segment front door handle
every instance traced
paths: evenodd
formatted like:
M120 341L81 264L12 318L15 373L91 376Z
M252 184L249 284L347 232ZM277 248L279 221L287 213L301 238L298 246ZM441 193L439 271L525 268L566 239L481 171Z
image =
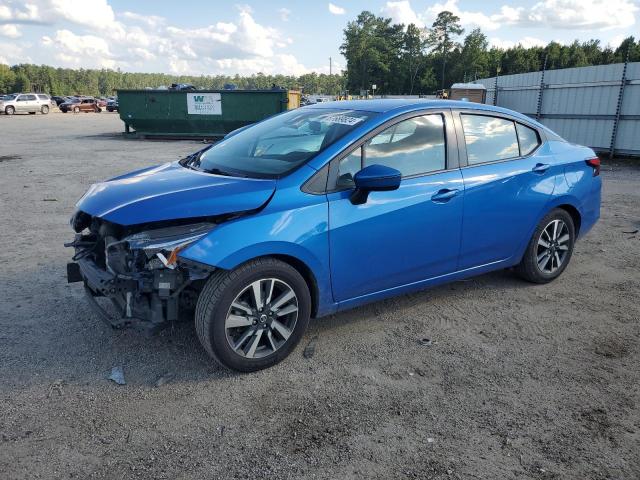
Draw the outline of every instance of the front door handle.
M443 203L448 201L457 195L459 191L458 189L441 189L435 194L431 198L432 201L439 203Z
M548 164L538 163L533 167L532 171L536 173L542 173L546 172L549 169L550 165Z

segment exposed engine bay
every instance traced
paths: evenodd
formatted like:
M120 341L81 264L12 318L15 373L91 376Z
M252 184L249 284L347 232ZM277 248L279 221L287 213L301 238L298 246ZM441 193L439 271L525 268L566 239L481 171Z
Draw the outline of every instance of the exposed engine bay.
M154 331L193 312L202 285L214 268L206 265L178 258L178 252L215 229L217 223L211 219L185 219L124 227L87 214L78 210L71 219L71 225L77 233L73 241L64 245L75 249L74 262L67 265L68 282L83 281L92 305L104 320L114 328L135 327ZM96 301L96 297L106 297L111 300L118 314L114 316Z

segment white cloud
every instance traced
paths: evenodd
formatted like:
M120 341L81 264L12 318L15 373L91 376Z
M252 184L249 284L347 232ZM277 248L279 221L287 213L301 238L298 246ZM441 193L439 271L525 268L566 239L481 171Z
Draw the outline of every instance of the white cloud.
M166 23L166 19L164 17L153 15L143 15L128 11L124 11L121 16L128 20L145 24L153 28L157 27Z
M629 35L621 34L617 34L619 35L615 35L609 39L606 43L608 45L612 48L615 49L619 47L623 40L627 38L628 36Z
M328 9L331 14L338 15L344 15L346 12L345 8L336 5L332 3L328 3Z
M9 20L12 18L12 12L10 8L6 5L0 5L0 21Z
M407 0L403 0L399 1L388 1L381 10L382 15L386 18L392 18L393 23L406 25L413 24L419 27L424 27L424 22L413 9L409 1Z
M278 11L279 15L281 20L285 22L289 21L292 11L290 9L286 8L280 8Z
M0 0L0 37L13 38L31 28L30 34L45 29L36 45L16 41L12 43L23 45L20 50L4 46L0 51L3 60L7 62L33 62L26 52L36 57L35 62L75 68L120 68L126 71L169 72L197 75L201 74L234 73L251 74L261 71L267 73L299 74L312 71L289 52L293 41L286 33L256 20L250 6L237 4L235 17L231 21L205 22L188 27L174 25L171 19L155 15L146 15L132 11L114 11L110 4L111 0ZM283 8L278 11L282 20L290 19L291 11ZM341 15L346 10L333 5Z
M30 0L26 2L9 2L0 8L0 20L18 23L52 24L62 20L90 27L101 28L105 25L110 25L116 20L113 10L106 0Z
M458 6L459 0L447 0L442 3L435 3L423 12L417 12L413 9L409 0L388 1L382 9L383 14L398 23L410 23L430 25L441 11L449 11L460 18L461 25L468 29L478 27L485 31L494 31L506 25L510 26L551 28L560 30L565 29L601 30L632 27L635 23L635 16L639 8L636 0L544 0L536 2L529 7L514 7L504 4L498 12L492 13L477 11L463 10Z
M521 10L517 23L524 25L530 24L538 26L545 26L562 29L599 29L603 30L617 28L626 28L635 24L635 13L639 9L633 0L545 0L537 3L529 10Z
M466 28L472 28L479 27L486 31L497 30L500 26L501 15L495 15L489 16L481 12L477 12L461 10L458 6L458 0L447 0L444 4L436 3L425 12L430 24L434 20L441 11L449 11L460 18L461 25Z
M22 35L17 25L13 24L2 24L4 25L0 25L0 36L4 36L13 39L18 38Z
M529 48L537 46L546 46L548 42L538 38L526 36L516 41L506 40L494 37L489 39L490 46L505 49L512 48L518 45L522 46L525 48Z
M51 48L54 53L54 57L61 61L64 65L72 67L84 67L113 68L116 64L110 51L108 42L103 38L92 35L78 35L68 30L64 29L56 31L55 37L43 36L41 40L42 45L46 48Z
M0 42L0 64L14 65L19 63L32 62L31 57L25 53L25 48L21 45L16 42L4 43Z

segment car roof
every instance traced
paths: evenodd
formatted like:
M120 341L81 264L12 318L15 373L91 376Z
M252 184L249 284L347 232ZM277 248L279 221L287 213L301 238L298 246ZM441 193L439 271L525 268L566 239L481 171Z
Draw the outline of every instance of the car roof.
M353 110L365 111L379 113L389 113L398 114L415 110L428 109L432 108L445 109L449 108L481 111L507 114L521 119L527 122L538 126L546 130L547 128L537 122L532 118L515 111L495 106L466 101L419 99L373 99L369 100L352 100L325 102L309 105L301 108L310 109L330 109Z

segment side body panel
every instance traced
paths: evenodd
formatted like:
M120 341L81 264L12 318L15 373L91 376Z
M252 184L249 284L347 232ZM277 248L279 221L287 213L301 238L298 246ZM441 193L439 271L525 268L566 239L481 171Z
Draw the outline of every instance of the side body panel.
M562 165L565 173L563 179L556 184L552 206L553 207L565 204L571 205L577 209L581 217L581 221L578 238L583 237L599 219L600 215L602 181L600 176L593 176L593 169L585 163L585 159L594 157L594 153L591 149L563 142L550 142L550 148L558 162Z
M564 169L555 158L543 136L541 136L542 145L530 155L475 165L468 165L464 133L459 113L453 113L457 126L460 155L465 188L465 202L462 231L462 241L458 269L463 270L502 261L512 264L518 263L532 232L538 221L547 211L557 182L564 177ZM505 117L510 120L521 120L516 118ZM478 114L471 111L467 113Z
M558 177L563 178L564 174L563 167L556 162L547 147L543 145L537 153L527 158L467 167L462 169L465 185L465 207L459 269L464 269L510 258L516 255L523 242L528 241L529 233L536 224L541 215L546 212ZM551 165L546 172L538 173L531 171L539 163Z
M368 201L361 205L353 205L349 198L351 191L345 191L329 194L331 267L335 300L341 301L456 271L460 239L460 226L462 218L463 196L462 178L459 169L413 178L403 179L399 189L388 192L370 192ZM459 194L444 202L435 202L430 199L443 189L458 190Z
M459 226L469 239L465 245L471 250L448 271L440 265L421 278L412 264L407 264L406 277L389 280L375 270L379 263L388 261L389 252L400 256L407 247L399 229L417 230L414 217L425 223L418 211L406 222L377 222L367 210L380 201L390 217L402 202L397 199L384 199L392 191L372 194L368 204L351 209L345 202L342 220L330 219L328 201L348 202L348 192L337 192L324 195L315 195L301 191L301 186L334 157L351 148L373 128L399 115L424 109L418 105L382 113L370 124L356 129L313 159L307 165L278 181L273 196L263 209L255 213L221 224L206 237L181 252L179 256L225 269L232 269L249 260L266 255L280 255L292 257L305 264L313 274L319 294L317 317L370 302L511 266L518 262L536 224L553 206L567 203L576 207L583 217L581 235L596 221L599 214L600 179L596 176L586 184L588 167L582 172L586 149L559 142L546 142L533 155L516 165L497 164L478 166L445 172L446 181L466 181L471 192L451 204L469 213L466 225ZM378 283L366 291L361 280L353 291L340 294L343 300L338 302L332 291L332 260L341 275L360 275L363 279L372 271ZM370 242L376 238L386 241L375 258L365 258L361 242ZM345 228L357 211L364 233L358 240L351 237ZM330 261L330 233L347 246L341 255ZM417 242L439 250L443 239L428 233ZM511 223L519 224L518 233L508 233L503 239L496 236ZM533 173L532 168L538 163L550 164L544 175ZM427 188L435 188L437 180L433 175L412 180L431 182ZM383 232L391 232L392 242L380 237ZM490 115L493 109L481 105L476 107ZM526 117L512 113L518 121L527 121ZM520 206L506 200L510 197L518 199ZM358 257L358 266L353 263L353 253ZM408 202L405 207L417 209ZM424 264L428 266L428 259L423 256ZM498 113L510 113L497 108ZM479 242L473 243L474 234Z

